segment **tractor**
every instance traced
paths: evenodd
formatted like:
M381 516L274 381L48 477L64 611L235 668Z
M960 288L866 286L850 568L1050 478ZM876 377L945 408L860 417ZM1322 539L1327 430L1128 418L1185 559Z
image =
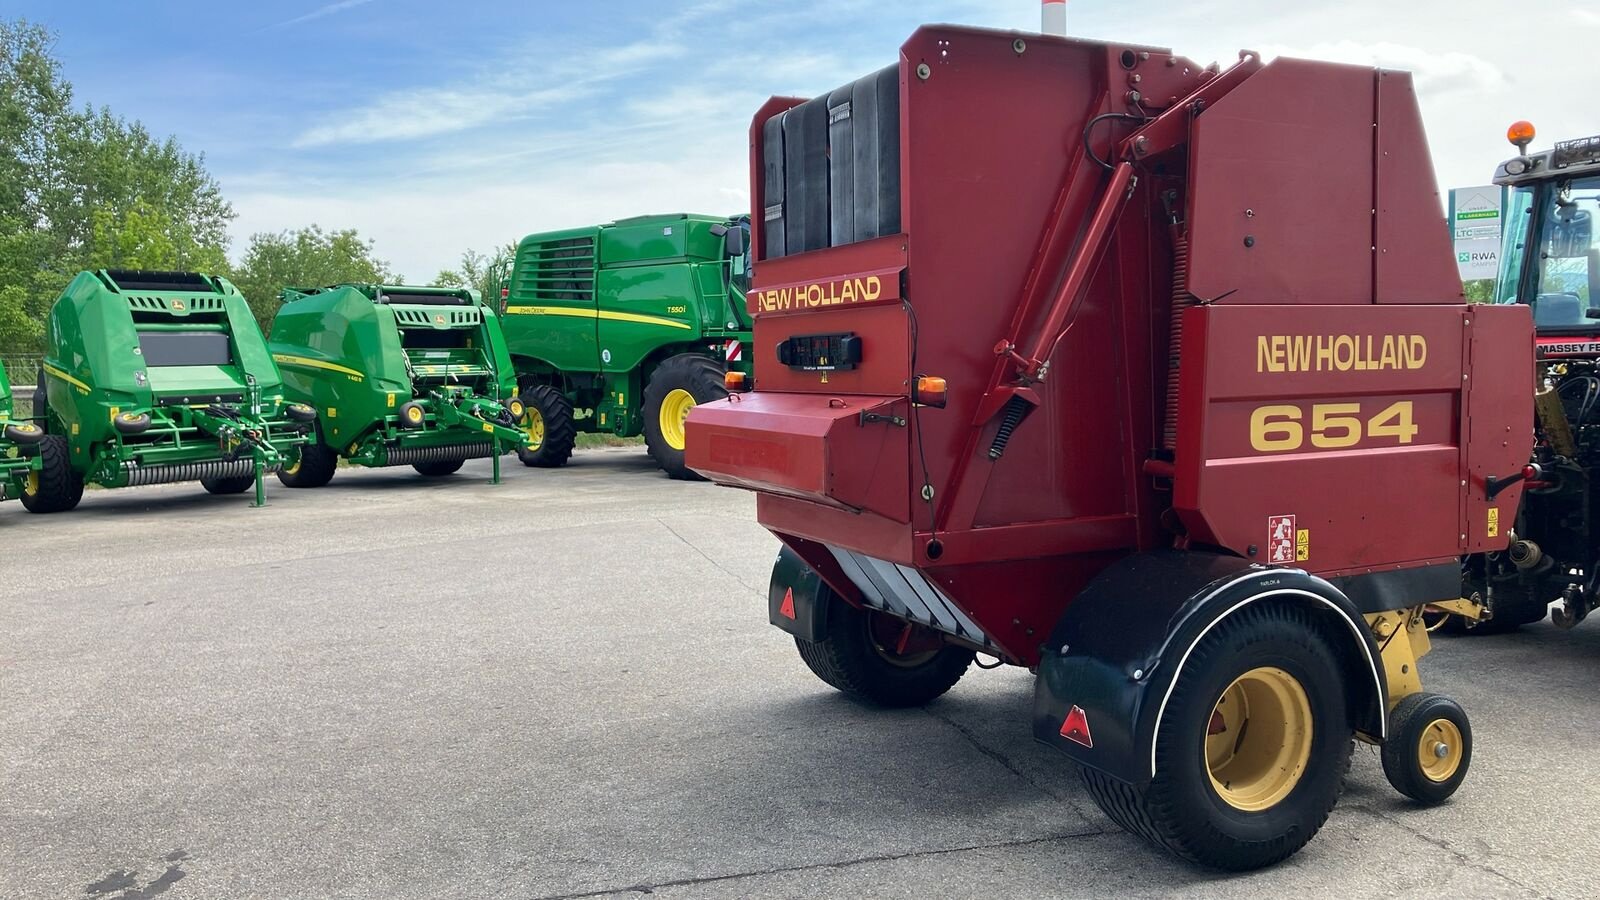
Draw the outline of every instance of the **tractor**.
M902 45L897 63L817 97L773 97L751 123L754 379L729 378L729 398L696 406L687 418L687 464L716 482L755 491L757 519L782 542L767 594L768 621L792 637L801 660L822 682L869 706L898 707L935 703L981 657L1035 672L1031 733L1077 768L1088 793L1116 823L1186 860L1231 871L1276 864L1311 840L1337 803L1357 740L1378 747L1388 781L1419 805L1445 802L1467 777L1473 748L1469 718L1457 701L1423 689L1417 662L1431 648L1422 613L1432 603L1462 608L1461 557L1507 551L1532 422L1533 334L1528 308L1465 302L1409 73L1245 53L1224 69L1156 47L930 25Z
M643 433L649 454L669 476L683 480L700 477L683 464L685 417L695 405L726 397L725 372L751 373L749 319L746 309L748 219L682 214L630 218L598 226L529 235L517 247L510 281L504 291L505 335L516 370L529 440L518 456L529 467L558 467L568 462L579 432L635 437Z
M79 272L53 305L47 323L47 350L34 400L35 419L47 433L39 444L40 468L21 500L31 513L54 513L76 508L86 482L110 488L199 480L208 493L226 495L254 490L254 506L265 505L262 475L278 470L287 451L304 442L317 413L310 407L285 400L279 372L244 297L223 277L191 272L100 270Z
M471 290L393 285L345 284L322 288L284 289L271 332L270 350L284 374L285 395L318 410L315 439L304 444L277 473L282 484L295 488L322 487L332 479L339 461L366 467L411 465L421 476L437 478L457 473L467 459L492 457L498 483L500 456L527 443L518 421L522 416L498 315Z
M1531 308L1535 331L1535 433L1532 454L1520 471L1503 474L1493 489L1522 488L1521 503L1503 524L1511 543L1503 552L1476 553L1464 559L1465 594L1479 597L1489 616L1477 621L1452 617L1448 622L1473 633L1504 631L1542 620L1555 603L1551 618L1558 627L1572 628L1600 604L1600 236L1593 224L1600 211L1600 136L1556 142L1550 150L1529 152L1536 130L1522 120L1512 125L1506 135L1519 154L1499 165L1493 182L1507 190L1495 304Z

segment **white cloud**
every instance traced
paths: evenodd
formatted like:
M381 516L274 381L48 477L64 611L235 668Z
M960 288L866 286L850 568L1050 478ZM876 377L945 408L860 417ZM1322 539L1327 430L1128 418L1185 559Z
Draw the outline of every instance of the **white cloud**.
M364 5L374 0L339 0L336 2L330 3L305 14L267 26L267 28L284 28L316 20L352 8Z
M682 57L687 51L683 45L657 38L586 52L569 47L564 56L539 65L496 66L493 72L473 81L442 87L424 87L390 92L361 105L328 113L292 141L293 148L304 148L343 144L359 144L449 134L521 117L549 107L582 99L602 84L627 77L651 65ZM526 53L528 59L549 59L549 47Z
M425 89L387 94L364 107L335 114L298 135L290 145L298 149L336 144L358 144L412 139L455 132L510 118L516 118L552 105L580 98L592 88L585 83L570 83L556 88L522 88L498 87Z
M1582 24L1590 26L1600 26L1600 13L1592 10L1579 8L1571 11L1574 18Z

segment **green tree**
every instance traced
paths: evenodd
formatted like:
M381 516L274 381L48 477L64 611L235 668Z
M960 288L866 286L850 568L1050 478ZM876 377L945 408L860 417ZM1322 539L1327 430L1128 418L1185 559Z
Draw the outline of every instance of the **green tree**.
M344 282L397 283L402 279L391 272L387 262L373 256L373 242L361 238L355 229L325 231L316 224L293 231L254 234L232 279L248 301L265 330L277 309L277 298L285 287L320 287Z
M108 267L170 268L220 272L226 268L227 226L235 214L204 165L204 157L186 152L174 139L156 140L141 124L122 119L106 109L74 108L72 86L62 77L50 31L22 20L0 20L0 284L8 289L0 299L0 352L37 351L43 331L42 322L59 291L80 269Z
M433 281L434 285L446 287L464 287L478 291L483 298L492 304L499 301L501 288L509 279L515 255L515 244L508 244L495 248L492 254L483 254L470 249L463 253L459 266L455 269L440 271Z

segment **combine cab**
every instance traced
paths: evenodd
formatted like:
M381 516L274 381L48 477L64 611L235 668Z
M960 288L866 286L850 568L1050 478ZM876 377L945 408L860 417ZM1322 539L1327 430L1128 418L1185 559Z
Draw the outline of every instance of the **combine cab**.
M17 498L30 489L37 491L37 471L40 465L38 447L44 438L44 430L33 422L15 420L12 391L4 366L0 366L0 501Z
M1494 182L1509 189L1496 304L1531 306L1536 332L1536 439L1529 464L1496 482L1503 490L1522 481L1523 497L1514 517L1501 526L1515 538L1505 554L1475 554L1466 561L1466 592L1478 594L1491 616L1480 622L1453 618L1452 623L1476 632L1503 631L1543 619L1552 603L1559 602L1552 619L1560 627L1573 627L1600 604L1600 234L1593 225L1600 216L1600 136L1557 142L1550 151L1528 152L1535 131L1529 123L1519 121L1507 132L1520 154L1499 166Z
M101 270L80 272L55 303L49 316L47 351L35 400L35 419L44 426L36 484L21 498L30 512L61 512L76 507L86 482L115 487L198 480L213 494L236 494L255 488L255 505L264 503L261 476L279 468L285 451L302 443L316 413L308 407L285 402L279 374L244 298L223 278L194 273Z
M825 683L871 704L921 705L952 688L978 654L1036 671L1032 733L1078 765L1089 793L1114 821L1187 859L1232 870L1268 865L1292 854L1319 830L1339 796L1355 738L1381 746L1384 770L1397 790L1423 804L1445 801L1468 774L1472 730L1459 704L1422 689L1417 661L1430 648L1422 613L1429 603L1461 604L1460 557L1506 550L1532 423L1533 328L1526 308L1465 303L1408 74L1245 53L1224 71L1155 48L937 26L913 34L895 65L812 99L770 99L752 122L754 389L696 407L688 419L688 464L719 483L757 490L757 517L784 543L769 587L768 620L794 637L801 659ZM1600 405L1600 386L1575 400Z
M499 478L499 455L526 446L527 436L517 423L523 414L498 317L470 290L346 283L328 288L286 290L271 331L271 352L284 373L285 395L318 409L317 439L302 446L277 475L289 487L318 487L330 482L340 457L355 465L375 467L410 465L426 477L446 476L458 471L467 459L494 457L496 482Z

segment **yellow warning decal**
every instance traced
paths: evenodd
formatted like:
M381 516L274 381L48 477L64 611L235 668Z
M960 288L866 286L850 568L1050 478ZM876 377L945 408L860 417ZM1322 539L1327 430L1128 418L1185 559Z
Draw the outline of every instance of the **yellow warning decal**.
M1497 507L1490 507L1487 511L1487 537L1497 537L1499 532L1499 511Z
M1309 558L1309 529L1301 529L1296 531L1296 561L1307 561Z
M482 431L486 433L492 433L494 429L492 424L488 423L484 423L482 426Z

